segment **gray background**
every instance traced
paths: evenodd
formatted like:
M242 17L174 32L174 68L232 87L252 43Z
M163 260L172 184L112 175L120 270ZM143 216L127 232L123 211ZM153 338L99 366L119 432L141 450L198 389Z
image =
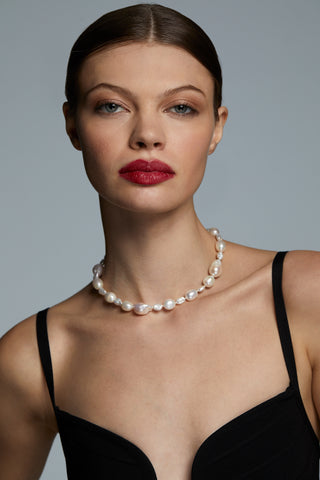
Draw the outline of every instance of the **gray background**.
M320 232L319 219L319 185L320 175L319 152L320 70L319 63L320 29L320 0L187 0L174 0L161 3L177 9L197 21L212 38L220 55L224 76L224 103L229 107L230 115L222 144L209 160L205 179L196 198L197 212L206 226L218 226L226 239L256 247L270 249L319 249ZM103 255L103 239L99 216L97 197L85 176L80 153L74 151L65 134L61 107L63 100L64 77L69 51L76 38L86 26L107 11L136 3L127 1L77 0L2 0L0 10L0 37L1 85L0 91L1 215L1 299L2 311L0 335L17 322L42 308L52 305L71 295L90 280L91 266ZM65 478L64 467L60 444L56 441L42 478L53 480Z

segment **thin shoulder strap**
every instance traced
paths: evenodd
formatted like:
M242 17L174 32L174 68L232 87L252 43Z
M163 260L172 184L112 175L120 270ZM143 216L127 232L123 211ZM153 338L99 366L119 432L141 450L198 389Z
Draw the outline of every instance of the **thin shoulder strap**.
M287 252L278 252L273 260L272 273L273 294L274 298L275 311L277 323L282 349L291 384L299 391L297 373L295 360L291 336L286 312L282 289L282 279L284 258Z
M40 357L45 377L49 392L53 407L55 408L54 387L53 373L49 342L47 328L47 314L48 308L37 313L36 324L37 338Z

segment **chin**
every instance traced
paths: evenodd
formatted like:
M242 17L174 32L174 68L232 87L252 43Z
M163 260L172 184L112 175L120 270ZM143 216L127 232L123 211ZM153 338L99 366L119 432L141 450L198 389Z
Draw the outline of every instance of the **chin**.
M116 208L118 215L122 209L125 212L130 212L143 215L162 215L178 209L184 205L190 200L185 198L184 199L178 198L174 194L174 198L168 194L164 195L147 194L146 196L143 191L142 194L131 195L127 195L125 199L123 197L115 199L100 197L100 202L103 207L104 204L109 213ZM192 198L191 196L191 204L192 202Z

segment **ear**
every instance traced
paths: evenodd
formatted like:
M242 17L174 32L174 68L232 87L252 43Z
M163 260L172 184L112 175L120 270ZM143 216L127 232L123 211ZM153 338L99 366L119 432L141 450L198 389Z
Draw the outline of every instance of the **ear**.
M72 144L76 149L81 151L81 146L79 138L77 132L75 120L75 116L73 112L72 113L68 102L64 102L63 107L63 112L65 119L65 125L66 131L70 139Z
M222 106L218 108L218 118L215 123L213 135L209 148L208 154L212 154L215 150L218 144L221 140L223 135L223 129L228 117L228 110L226 107Z

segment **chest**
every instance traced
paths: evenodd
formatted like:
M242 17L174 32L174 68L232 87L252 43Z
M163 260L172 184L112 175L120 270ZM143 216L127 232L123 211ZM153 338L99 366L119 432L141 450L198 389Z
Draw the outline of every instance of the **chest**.
M213 433L238 416L285 390L289 383L272 308L265 310L257 319L256 308L239 307L233 312L224 308L202 309L201 314L195 309L185 314L183 326L179 321L151 325L147 328L104 328L104 335L98 328L96 334L78 336L69 357L68 366L59 376L57 387L57 403L64 409L118 434L132 442L144 451L151 460L158 474L158 479L175 479L187 480L195 453L200 445Z

